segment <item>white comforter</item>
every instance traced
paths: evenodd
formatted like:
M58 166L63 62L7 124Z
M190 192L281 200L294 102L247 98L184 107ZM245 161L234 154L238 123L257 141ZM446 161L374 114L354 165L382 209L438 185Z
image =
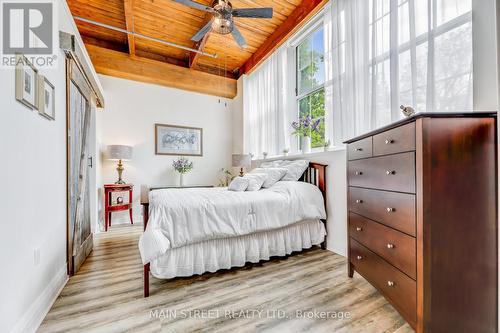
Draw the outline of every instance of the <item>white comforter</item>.
M150 211L148 224L145 233L140 237L139 246L143 265L164 254L167 250L203 241L245 235L262 231L280 228L307 219L325 219L326 215L322 194L316 186L304 182L280 181L270 188L257 191L233 192L223 188L204 188L155 190L149 193Z

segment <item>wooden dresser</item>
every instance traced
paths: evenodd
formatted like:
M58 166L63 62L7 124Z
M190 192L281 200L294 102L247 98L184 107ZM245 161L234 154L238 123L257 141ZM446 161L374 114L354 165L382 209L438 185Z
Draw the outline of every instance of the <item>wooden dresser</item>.
M497 332L497 156L496 113L429 113L420 114L347 141L348 168L349 266L348 273L351 278L355 270L380 291L417 332Z

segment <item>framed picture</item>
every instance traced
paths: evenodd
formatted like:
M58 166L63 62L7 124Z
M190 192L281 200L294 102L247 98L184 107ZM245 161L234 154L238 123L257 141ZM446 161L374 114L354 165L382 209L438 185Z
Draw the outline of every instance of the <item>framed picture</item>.
M37 102L39 114L51 120L55 120L55 87L49 82L47 78L41 75L38 75L38 98Z
M37 109L37 100L38 96L37 92L38 88L37 79L37 74L38 72L32 64L28 60L24 55L16 54L16 99L32 109Z
M203 146L202 139L203 141L202 128L187 127L181 126L161 124L155 124L155 151L156 155L175 155L180 156L184 155L195 156L203 156Z

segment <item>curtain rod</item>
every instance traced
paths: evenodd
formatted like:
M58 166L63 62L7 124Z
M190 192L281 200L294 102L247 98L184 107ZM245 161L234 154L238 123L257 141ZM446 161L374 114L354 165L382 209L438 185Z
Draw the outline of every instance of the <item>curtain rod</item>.
M198 53L201 55L213 58L217 58L219 56L216 54L208 53L192 48L181 45L152 37L137 33L126 30L102 23L87 19L77 16L73 16L74 19L80 21L88 23L102 27L112 30L120 32L137 37L157 42L162 44L192 52Z

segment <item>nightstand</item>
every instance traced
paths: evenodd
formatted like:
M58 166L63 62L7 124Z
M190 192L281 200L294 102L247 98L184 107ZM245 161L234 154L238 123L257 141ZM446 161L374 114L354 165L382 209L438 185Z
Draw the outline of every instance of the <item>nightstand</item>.
M105 202L105 232L111 225L112 212L127 210L129 210L131 224L133 224L132 212L133 190L133 184L105 184L104 187L105 194L104 198ZM112 192L128 192L129 196L129 199L128 203L112 203Z

